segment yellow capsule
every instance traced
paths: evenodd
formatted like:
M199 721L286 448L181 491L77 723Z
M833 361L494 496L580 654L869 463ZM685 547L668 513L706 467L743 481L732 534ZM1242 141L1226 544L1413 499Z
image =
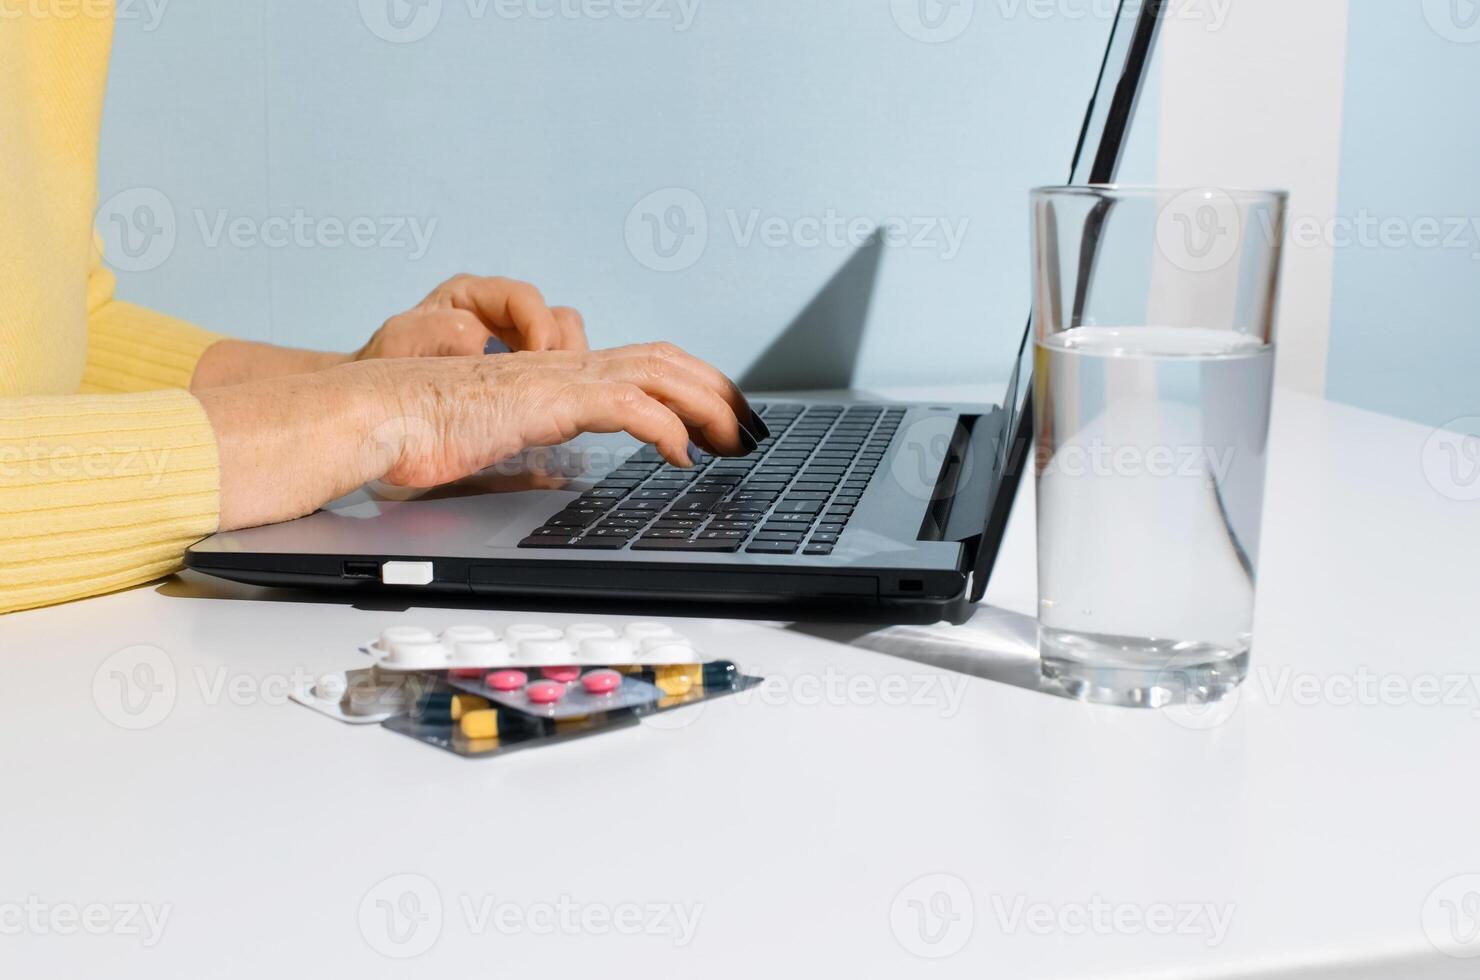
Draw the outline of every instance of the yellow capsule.
M657 666L654 671L656 685L664 694L675 697L680 697L689 693L694 687L697 669L691 665Z
M498 719L498 714L497 710L483 709L468 712L462 715L460 721L460 729L463 735L470 739L497 739L499 730Z
M464 693L455 695L451 698L450 711L451 718L455 721L474 711L487 710L490 706L490 702L479 696Z

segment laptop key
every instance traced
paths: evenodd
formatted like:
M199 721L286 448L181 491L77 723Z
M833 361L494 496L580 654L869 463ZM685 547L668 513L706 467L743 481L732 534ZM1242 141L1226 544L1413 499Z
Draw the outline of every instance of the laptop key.
M593 530L608 529L632 529L637 530L646 526L648 521L641 518L609 518L594 525Z
M599 527L587 532L583 540L594 538L610 538L614 537L627 538L633 537L640 531L640 527Z
M636 540L633 544L633 550L648 551L701 552L728 553L738 552L744 539L715 539L686 541L686 540L651 539L644 537Z
M704 524L704 517L674 517L666 514L654 524L654 528L695 531Z
M568 511L557 514L547 521L547 526L571 527L576 528L587 526L595 522L603 516L604 511Z
M824 505L823 501L811 500L793 500L789 498L780 502L775 508L774 515L779 516L789 514L799 514L814 515L822 510Z
M676 500L667 512L671 514L706 514L718 504L720 499L719 495L690 495Z
M756 535L756 541L782 541L800 544L805 536L805 532L800 530L791 531L763 530Z
M770 503L757 501L728 501L717 505L716 512L720 515L737 515L730 519L742 519L738 515L751 514L760 515L766 513L771 507Z
M834 547L830 544L809 544L803 551L804 555L815 556L826 555L830 555Z
M573 538L566 536L549 536L533 535L522 540L519 544L518 548L535 549L552 549L574 547Z
M746 553L767 554L795 554L800 542L794 542L767 540L757 540L746 546Z
M687 540L693 533L692 529L668 528L656 527L647 531L638 540Z
M580 539L568 546L575 549L604 550L620 550L626 547L630 539L624 536L602 536L592 537L588 536Z

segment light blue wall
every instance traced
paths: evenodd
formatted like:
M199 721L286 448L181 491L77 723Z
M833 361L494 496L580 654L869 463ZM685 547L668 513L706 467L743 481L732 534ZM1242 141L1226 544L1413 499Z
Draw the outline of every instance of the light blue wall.
M944 23L942 43L916 20L922 0L810 4L773 0L431 0L411 27L420 39L391 42L386 3L413 14L405 0L240 0L232 4L172 4L151 24L141 0L118 28L104 131L101 224L115 254L141 199L173 221L174 243L121 262L121 294L227 332L285 343L350 350L381 322L454 272L498 273L534 281L552 301L579 306L600 346L667 337L737 372L782 329L852 252L847 243L812 244L805 218L904 219L924 244L886 249L864 350L863 383L1000 378L1027 310L1027 188L1062 180L1110 23L1102 16L1042 19L1043 5L976 2L970 21ZM655 218L697 197L683 224L708 227L707 247L684 269L663 272L638 201L666 187L693 193L658 197ZM272 246L258 240L264 218L296 215L329 224L330 239ZM751 218L781 218L807 241L776 246L736 238ZM1144 180L1154 172L1154 126L1140 126L1127 173ZM355 218L395 233L388 247L357 247L339 242ZM402 221L433 229L423 255ZM655 17L565 16L603 10L636 10ZM955 255L941 221L963 236Z
M1471 416L1471 423L1459 427L1480 430L1472 417L1480 415L1480 119L1475 104L1480 92L1480 6L1468 0L1426 0L1400 4L1385 0L1351 0L1339 216L1350 225L1336 251L1328 388L1331 398L1438 426Z

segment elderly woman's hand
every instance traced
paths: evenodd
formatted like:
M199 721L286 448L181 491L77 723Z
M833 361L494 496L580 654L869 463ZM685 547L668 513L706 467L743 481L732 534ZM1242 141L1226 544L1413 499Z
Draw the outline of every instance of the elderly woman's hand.
M323 371L202 391L199 396L216 433L221 462L220 514L222 530L275 522L300 516L373 479L415 487L435 486L473 474L530 448L557 445L583 432L625 432L657 447L664 457L681 467L690 465L687 448L691 439L723 455L746 455L770 434L735 385L718 370L672 345L659 343L592 352L570 351L386 360L346 364Z
M488 350L491 338L513 351L588 351L582 316L570 307L548 307L539 290L530 284L505 278L458 275L439 286L415 308L388 319L364 347L351 356L352 360L413 357L482 355Z

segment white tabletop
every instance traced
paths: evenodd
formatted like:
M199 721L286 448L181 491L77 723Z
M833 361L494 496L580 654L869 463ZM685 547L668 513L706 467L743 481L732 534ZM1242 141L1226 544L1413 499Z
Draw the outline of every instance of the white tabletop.
M1480 964L1438 952L1480 953L1480 838L1476 748L1480 743L1480 502L1427 428L1284 392L1276 405L1253 676L1232 712L1200 717L1080 705L1032 690L1031 647L998 650L986 681L869 651L766 622L672 617L709 652L772 678L744 702L729 698L596 739L488 760L463 760L378 728L341 725L284 700L289 680L361 662L354 645L391 623L617 620L613 615L419 607L400 614L187 578L0 620L5 699L0 786L0 974L7 976L211 977L496 975L887 976L908 973L966 977L1475 976ZM997 608L1030 614L1034 599L1031 493L1023 494L989 598ZM122 684L110 657L139 644L164 651L153 700ZM987 610L980 623L1009 635L1026 620Z

